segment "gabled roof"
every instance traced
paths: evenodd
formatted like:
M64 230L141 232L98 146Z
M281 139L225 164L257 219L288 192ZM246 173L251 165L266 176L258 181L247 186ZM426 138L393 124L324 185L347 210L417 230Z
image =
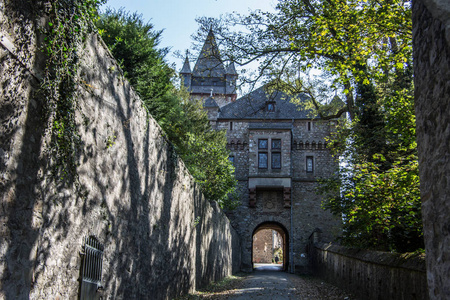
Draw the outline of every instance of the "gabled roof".
M211 29L210 30L204 44L193 70L193 76L202 77L223 77L225 74L225 69L222 61L220 57L220 53L216 43L214 35Z
M290 102L293 97L289 96L281 91L277 91L270 93L264 87L260 87L249 94L244 96L229 104L222 107L218 119L262 119L266 120L275 119L310 119L317 116L311 112L313 111ZM275 104L275 109L273 112L269 112L266 108L269 101ZM307 96L302 94L297 96L302 101L306 100Z
M216 102L213 97L209 97L205 99L203 105L204 108L219 108L218 104Z
M180 74L187 74L191 73L191 70L189 60L187 54L185 60L185 61L183 66L180 72Z

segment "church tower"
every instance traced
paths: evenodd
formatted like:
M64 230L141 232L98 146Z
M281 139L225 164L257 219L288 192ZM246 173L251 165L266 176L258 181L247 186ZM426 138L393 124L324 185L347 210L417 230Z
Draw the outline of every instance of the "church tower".
M192 71L191 70L188 57L186 57L183 67L180 73L182 77L184 86L188 89L192 98L199 99L210 102L214 101L218 107L222 107L236 100L237 95L236 88L237 73L233 61L225 68L213 33L210 29L199 56Z

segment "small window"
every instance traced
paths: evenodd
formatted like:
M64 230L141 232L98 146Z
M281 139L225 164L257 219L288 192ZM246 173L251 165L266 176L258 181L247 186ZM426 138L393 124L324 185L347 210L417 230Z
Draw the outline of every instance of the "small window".
M311 131L312 125L310 121L308 121L307 128L308 126L308 131Z
M306 159L306 172L309 173L313 173L314 169L314 161L312 156L307 156Z
M233 122L230 122L230 126L229 127L230 129L228 130L232 131L233 129Z
M274 169L281 169L281 153L279 152L275 152L271 154L271 168Z
M275 110L275 104L271 102L267 103L267 111L272 112L276 111Z
M263 169L267 169L268 167L268 154L264 152L260 152L259 154L258 152L258 168Z
M229 156L229 160L234 166L235 158L234 156Z
M281 139L272 139L272 149L275 149L280 150L281 148Z
M268 140L266 139L259 139L258 142L258 149L268 149Z

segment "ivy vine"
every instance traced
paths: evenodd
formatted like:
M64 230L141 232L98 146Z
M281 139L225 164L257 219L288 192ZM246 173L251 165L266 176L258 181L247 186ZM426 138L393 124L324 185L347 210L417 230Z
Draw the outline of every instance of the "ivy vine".
M46 100L46 108L50 140L48 147L52 160L53 174L59 179L67 182L78 183L77 167L78 163L78 156L82 148L82 143L75 118L76 112L79 108L77 91L79 64L80 60L79 53L80 48L86 39L87 34L95 28L92 21L98 17L98 7L107 0L54 0L48 3L48 22L44 30L45 37L44 50L46 57L44 77L40 87Z

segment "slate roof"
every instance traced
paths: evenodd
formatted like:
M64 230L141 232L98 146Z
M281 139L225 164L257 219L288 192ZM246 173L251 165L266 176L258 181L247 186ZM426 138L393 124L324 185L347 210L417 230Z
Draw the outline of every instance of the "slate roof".
M266 92L264 87L260 87L249 94L242 97L233 102L222 107L218 119L261 119L268 120L272 119L276 120L283 119L310 119L314 117L312 110L308 110L290 102L292 98L284 93L279 91L270 94ZM267 102L271 102L275 103L275 111L271 112L266 110ZM303 102L307 99L306 95L298 95Z
M225 68L221 59L219 50L217 46L213 32L210 30L204 44L193 70L193 76L200 77L224 77L225 73Z
M189 60L187 56L186 56L184 64L180 72L180 74L187 74L191 73L191 70Z
M229 62L231 63L227 66L226 73L226 74L233 75L238 75L235 68L234 62Z
M219 108L219 107L214 99L215 98L209 97L204 100L203 107L208 108Z

